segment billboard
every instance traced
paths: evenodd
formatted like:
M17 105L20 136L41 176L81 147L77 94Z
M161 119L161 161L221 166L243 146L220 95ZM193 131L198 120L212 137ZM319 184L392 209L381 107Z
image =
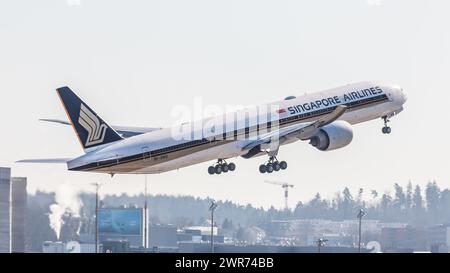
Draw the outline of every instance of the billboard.
M126 236L138 236L142 235L142 209L133 209L111 208L106 209L99 209L98 214L98 230L100 234L104 234Z

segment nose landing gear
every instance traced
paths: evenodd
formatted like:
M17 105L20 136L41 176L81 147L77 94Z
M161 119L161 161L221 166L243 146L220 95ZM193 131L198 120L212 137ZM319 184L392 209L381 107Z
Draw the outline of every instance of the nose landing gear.
M268 163L259 165L259 169L260 173L271 173L274 171L276 172L280 170L285 170L287 167L287 163L284 161L279 162L275 156L270 156L269 159Z
M390 134L391 132L391 127L390 127L387 125L389 121L389 120L388 116L383 116L382 118L384 121L384 127L382 129L382 133L385 134Z
M226 173L229 171L231 172L235 170L236 166L234 163L227 163L226 161L222 159L218 159L217 163L215 165L211 166L208 168L208 172L210 175L217 174Z

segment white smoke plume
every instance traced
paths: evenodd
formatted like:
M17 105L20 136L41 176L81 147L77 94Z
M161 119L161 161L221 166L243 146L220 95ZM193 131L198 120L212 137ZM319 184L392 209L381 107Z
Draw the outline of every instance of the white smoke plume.
M55 233L58 241L60 238L61 229L64 223L63 216L70 214L75 217L79 217L82 204L77 192L68 184L61 184L58 188L55 195L55 204L50 205L50 209L49 218L50 226Z

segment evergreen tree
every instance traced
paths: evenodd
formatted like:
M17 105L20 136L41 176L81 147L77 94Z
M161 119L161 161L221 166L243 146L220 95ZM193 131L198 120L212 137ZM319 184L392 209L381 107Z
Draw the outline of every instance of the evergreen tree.
M376 199L378 196L378 192L375 190L371 190L371 194L373 199Z
M411 213L412 205L413 191L413 187L411 181L409 181L407 185L406 192L406 215L409 220L411 220Z
M358 207L363 208L365 207L365 203L363 199L364 188L360 188L358 192L357 199L357 201L356 202Z
M395 198L393 202L393 209L396 211L392 212L397 215L398 215L398 220L405 220L406 216L406 197L404 193L403 188L397 183L395 183L394 186L395 194Z
M300 201L299 201L296 206L294 210L294 216L296 219L300 219L304 217L304 212L303 214L304 207L303 203Z
M244 231L245 231L243 227L240 225L238 225L238 226L235 237L236 237L237 240L242 241L244 240Z
M343 213L343 219L351 219L355 217L353 217L354 205L354 201L350 191L347 186L345 188L343 191L342 209Z
M429 182L426 187L426 196L427 210L427 214L428 224L437 224L439 221L439 208L440 190L436 183L437 182Z
M225 219L222 224L222 229L230 229L230 223L228 219L229 218L225 218Z
M446 189L441 192L440 200L439 205L440 203L440 208L439 213L442 217L441 218L441 223L446 224L450 224L450 190L448 189Z
M382 220L385 221L390 221L391 219L391 215L390 211L392 206L392 197L387 193L386 193L382 195L380 207L381 205L381 210Z
M419 185L416 185L413 196L412 205L413 221L416 226L423 226L425 225L424 220L424 211L422 194L421 193L421 189Z

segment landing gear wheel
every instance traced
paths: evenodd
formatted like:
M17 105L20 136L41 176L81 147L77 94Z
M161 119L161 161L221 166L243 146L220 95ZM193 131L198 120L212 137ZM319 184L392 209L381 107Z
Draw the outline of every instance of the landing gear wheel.
M221 168L224 173L228 172L229 170L229 168L227 164L223 164Z
M260 173L266 173L267 169L266 165L263 164L259 166L259 169Z
M386 116L382 117L382 118L384 121L384 127L382 129L382 133L385 134L390 134L391 132L391 128L387 125L389 121L389 118Z
M265 164L260 165L259 169L260 173L268 173L277 172L281 170L285 170L287 167L287 163L284 161L279 162L277 158L274 156L270 156L268 162Z
M275 172L276 170L276 172L280 170L281 168L280 163L276 162L274 163L273 164L273 168Z
M208 173L211 174L217 174L226 173L230 171L231 172L235 170L236 166L234 163L229 163L229 164L223 159L218 159L216 163L208 168Z

